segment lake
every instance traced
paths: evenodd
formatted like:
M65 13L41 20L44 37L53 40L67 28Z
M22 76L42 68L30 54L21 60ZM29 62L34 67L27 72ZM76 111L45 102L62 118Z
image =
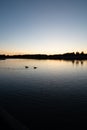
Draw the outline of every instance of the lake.
M18 120L25 125L31 130L36 129L44 130L52 128L54 129L63 128L70 128L74 127L79 126L83 128L86 126L87 114L87 60L83 61L77 61L51 60L43 60L21 59L8 59L6 60L0 60L0 106L3 108L16 119ZM25 66L29 66L29 68L25 68ZM33 68L36 67L38 68Z

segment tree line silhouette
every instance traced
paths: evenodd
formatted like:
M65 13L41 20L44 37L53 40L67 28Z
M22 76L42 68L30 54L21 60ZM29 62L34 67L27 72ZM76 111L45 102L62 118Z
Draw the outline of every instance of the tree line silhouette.
M0 58L1 60L13 58L24 59L58 59L63 60L61 59L66 60L83 60L87 59L87 54L86 54L83 52L79 53L79 52L74 53L74 52L70 53L58 54L51 55L41 54L31 54L17 55L4 55L6 54L0 55Z

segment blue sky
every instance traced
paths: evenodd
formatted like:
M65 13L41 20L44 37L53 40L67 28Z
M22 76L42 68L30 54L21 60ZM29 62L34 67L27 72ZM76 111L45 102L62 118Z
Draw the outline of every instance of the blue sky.
M0 53L28 53L41 53L50 54L61 53L81 51L87 52L87 0L0 0Z

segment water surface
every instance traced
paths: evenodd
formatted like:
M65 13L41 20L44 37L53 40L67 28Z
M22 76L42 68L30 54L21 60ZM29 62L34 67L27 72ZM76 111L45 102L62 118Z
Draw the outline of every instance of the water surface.
M87 61L74 61L52 60L40 60L20 59L9 59L5 60L0 60L0 101L1 107L2 107L6 110L13 116L24 124L32 130L37 128L42 130L43 129L58 128L67 127L65 128L71 127L71 129L74 124L80 125L83 121L83 128L85 125L85 121L87 118ZM25 69L26 64L30 68L26 69ZM38 67L36 68L38 69L34 69L34 66Z

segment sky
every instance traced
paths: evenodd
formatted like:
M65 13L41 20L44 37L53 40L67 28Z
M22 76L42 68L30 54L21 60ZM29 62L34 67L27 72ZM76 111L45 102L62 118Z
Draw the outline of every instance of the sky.
M80 52L82 51L87 52L87 0L0 0L0 53L11 54L39 54L59 54L69 52L74 52L78 51Z

